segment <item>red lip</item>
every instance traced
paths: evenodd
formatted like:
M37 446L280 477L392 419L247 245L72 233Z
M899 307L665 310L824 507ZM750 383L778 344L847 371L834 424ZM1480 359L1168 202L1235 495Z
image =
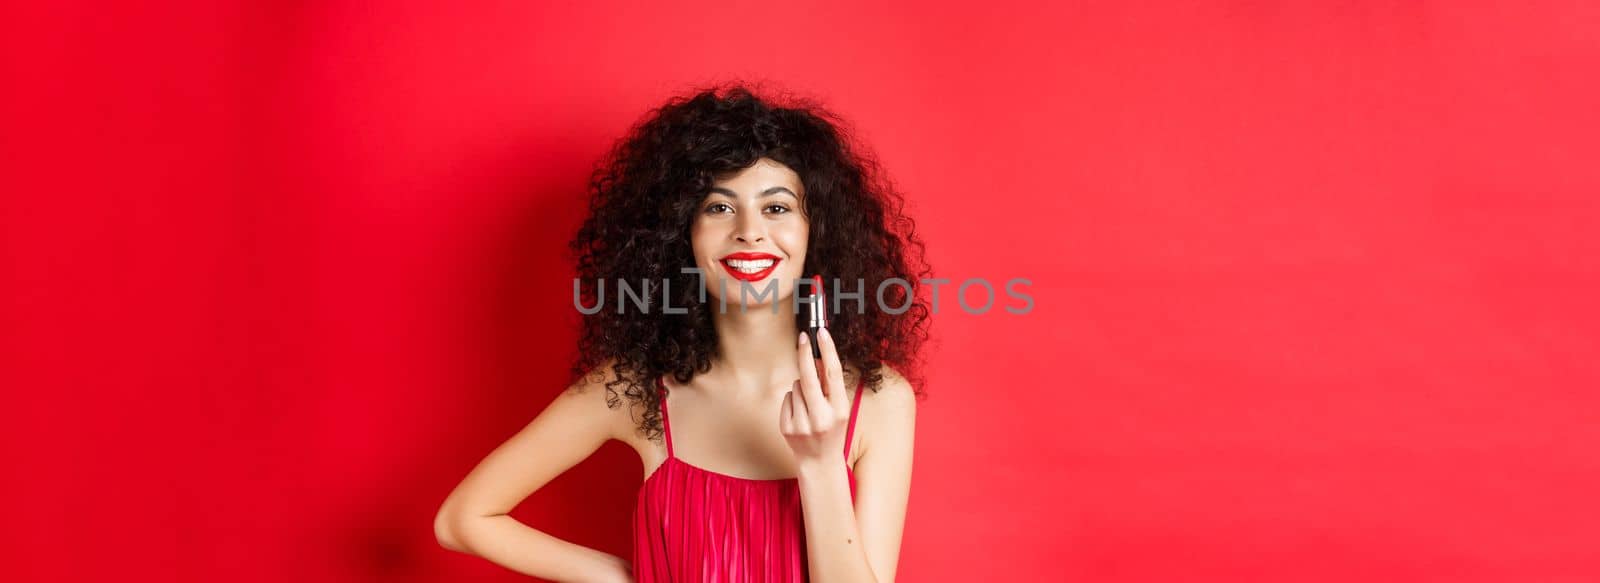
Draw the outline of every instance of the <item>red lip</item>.
M770 253L752 252L736 252L723 257L722 260L732 259L737 260L745 260L778 259L778 257Z
M763 279L772 273L781 263L781 259L774 255L768 253L752 252L736 252L723 257L719 262L730 276L738 280L754 282ZM726 260L737 260L746 261L764 259L773 259L773 264L764 270L753 273L745 273L737 270L727 264Z

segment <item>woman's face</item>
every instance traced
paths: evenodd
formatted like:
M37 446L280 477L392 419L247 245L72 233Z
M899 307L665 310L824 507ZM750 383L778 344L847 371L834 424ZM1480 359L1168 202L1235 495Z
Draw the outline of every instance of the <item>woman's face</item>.
M748 282L751 289L742 300L748 308L790 298L805 263L810 223L802 214L801 197L805 194L799 176L791 169L769 158L761 158L750 167L715 181L711 190L700 202L691 226L691 242L697 267L701 268L710 296L731 306L741 303L741 282ZM757 295L765 292L770 284L777 294L757 299Z

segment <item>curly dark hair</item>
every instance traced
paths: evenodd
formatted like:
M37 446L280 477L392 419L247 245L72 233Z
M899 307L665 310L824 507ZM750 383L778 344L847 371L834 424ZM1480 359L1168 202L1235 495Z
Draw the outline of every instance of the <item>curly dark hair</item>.
M578 278L575 296L586 306L597 305L596 282L623 280L645 288L649 310L602 310L583 317L577 355L570 372L574 381L610 363L606 403L614 408L623 397L643 407L638 430L653 441L662 433L655 379L670 372L679 384L709 370L718 345L710 306L700 301L700 276L679 269L695 266L690 237L691 222L715 179L751 166L764 157L791 168L804 184L803 213L809 219L810 237L803 273L821 273L853 292L856 281L865 281L864 313L842 308L828 324L842 359L874 393L881 388L883 365L892 365L921 396L920 349L928 338L929 310L920 280L931 273L913 222L904 212L905 202L874 157L850 135L847 123L810 99L774 94L736 83L712 86L673 98L650 112L610 149L589 178L588 216L570 242ZM897 277L910 285L888 285L883 305L909 308L895 315L879 309L874 298L880 282ZM687 314L669 314L659 308L660 282L670 281L671 306L687 308Z

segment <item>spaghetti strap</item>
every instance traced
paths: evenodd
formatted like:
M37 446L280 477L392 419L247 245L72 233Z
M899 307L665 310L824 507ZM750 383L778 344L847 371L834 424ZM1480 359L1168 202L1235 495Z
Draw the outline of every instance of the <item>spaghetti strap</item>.
M857 414L861 400L861 394L864 387L864 379L858 379L858 383L854 396L845 439L844 454L846 463L848 464L850 455L853 434L857 418Z
M660 402L660 409L664 434L664 439L667 451L667 458L674 457L666 397L668 392L662 380L659 376L656 380Z

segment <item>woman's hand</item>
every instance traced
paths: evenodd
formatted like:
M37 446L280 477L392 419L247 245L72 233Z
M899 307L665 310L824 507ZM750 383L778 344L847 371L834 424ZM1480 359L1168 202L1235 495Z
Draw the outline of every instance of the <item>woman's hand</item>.
M844 464L843 450L849 415L849 404L843 379L843 370L831 336L825 327L818 331L818 347L822 357L819 362L811 357L811 347L803 330L798 339L797 356L801 378L785 397L780 414L780 429L802 470L830 463Z
M597 573L595 578L588 580L594 583L635 583L630 562L626 559L614 555L604 554L605 567L601 572Z

